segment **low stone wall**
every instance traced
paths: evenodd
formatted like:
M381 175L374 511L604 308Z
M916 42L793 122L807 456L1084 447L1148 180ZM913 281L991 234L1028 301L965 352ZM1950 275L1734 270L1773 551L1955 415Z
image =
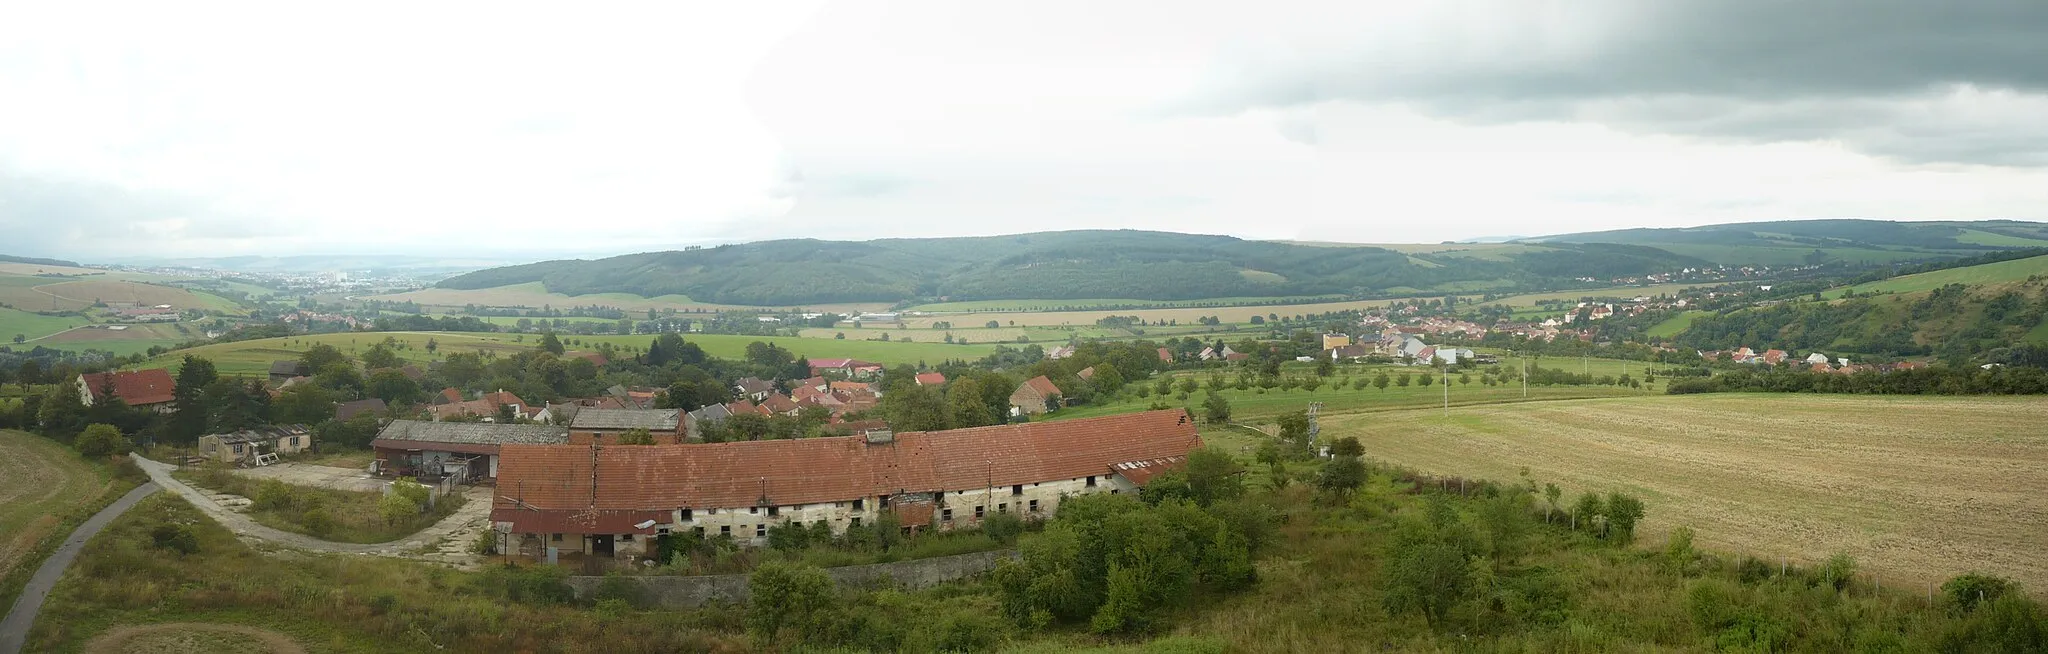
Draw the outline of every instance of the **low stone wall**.
M868 588L890 587L905 588L922 588L979 575L992 570L999 561L1018 556L1013 549L897 562L824 569L828 576L841 587ZM727 575L681 576L629 575L624 578L643 587L650 602L669 607L694 607L712 603L740 604L748 599L748 576L743 574ZM580 599L596 590L605 577L597 576L572 576L567 580Z

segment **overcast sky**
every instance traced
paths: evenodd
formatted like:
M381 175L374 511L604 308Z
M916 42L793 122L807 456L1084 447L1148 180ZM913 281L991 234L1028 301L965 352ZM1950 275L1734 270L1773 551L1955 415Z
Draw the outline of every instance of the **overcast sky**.
M578 3L166 3L0 3L0 252L106 261L125 257L377 252L545 257L624 253L739 240L993 234L1072 228L1137 228L1289 239L1402 242L1791 218L2048 219L2048 1L1734 0L1502 0L1486 2Z

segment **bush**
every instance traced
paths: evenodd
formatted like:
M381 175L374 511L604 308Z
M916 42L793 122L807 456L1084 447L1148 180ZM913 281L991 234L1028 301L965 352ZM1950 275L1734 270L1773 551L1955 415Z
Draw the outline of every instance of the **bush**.
M1013 514L1007 513L998 513L986 517L981 527L982 531L993 540L1004 545L1013 545L1024 530L1023 522Z
M1846 553L1837 553L1824 563L1817 572L1822 582L1831 585L1834 589L1839 590L1846 588L1853 579L1856 569L1856 560Z
M404 494L397 492L393 492L384 496L379 502L378 506L379 514L387 524L395 525L418 518L422 510L421 506Z
M323 536L331 532L336 524L330 512L324 507L315 506L305 510L300 517L300 524L311 534L317 536Z
M646 605L645 588L622 574L615 571L605 575L590 597L601 606L606 602L617 602L630 607L638 607Z
M512 602L540 605L567 604L574 600L574 590L566 583L567 573L564 569L554 566L521 567L514 565L506 565L488 570L480 582Z
M100 458L128 452L131 445L116 426L105 424L94 424L87 427L74 441L74 445L81 455L91 458Z
M268 479L260 482L251 500L251 508L255 510L288 510L292 508L296 499L294 489L281 481L273 479Z
M139 482L148 481L148 474L130 457L121 457L116 459L113 465L113 471L116 478L128 481Z
M480 532L471 546L471 552L480 556L489 556L498 554L499 534L495 529L486 529Z
M1988 604L1997 600L2015 587L2011 581L2000 577L1973 572L1955 577L1944 583L1942 587L1943 594L1951 608L1961 613L1970 613L1982 604Z
M190 528L184 525L167 523L156 526L151 532L152 545L157 549L177 552L182 555L190 555L199 552L199 546L196 535Z

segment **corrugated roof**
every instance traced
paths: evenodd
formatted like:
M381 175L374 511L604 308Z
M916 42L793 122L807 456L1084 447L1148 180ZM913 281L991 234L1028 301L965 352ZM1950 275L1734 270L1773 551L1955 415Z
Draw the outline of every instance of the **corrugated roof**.
M892 444L870 445L860 436L706 444L604 447L506 444L500 452L498 508L508 508L515 493L529 507L543 509L581 508L658 510L826 503L889 494L1002 486L1107 475L1119 463L1183 457L1202 443L1185 411L1174 409L1095 418L933 432L901 432Z
M577 411L570 424L571 429L646 429L650 431L675 431L680 423L681 411L673 409L610 409L588 408Z
M568 428L549 425L536 425L396 420L379 433L378 440L486 445L523 444L559 444L568 442Z

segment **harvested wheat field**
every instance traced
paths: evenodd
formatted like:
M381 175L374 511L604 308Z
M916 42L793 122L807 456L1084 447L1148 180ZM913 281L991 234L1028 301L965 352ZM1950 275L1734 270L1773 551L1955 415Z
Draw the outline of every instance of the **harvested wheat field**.
M102 475L89 464L60 443L19 431L0 430L0 579L13 578L18 572L23 582L38 561L22 560L35 549L36 543L62 526L62 516L78 506L91 502L105 491L106 483ZM0 584L0 606L11 605L16 587Z
M2048 587L2048 397L1906 397L1763 394L1719 394L1454 407L1448 419L1435 409L1324 417L1324 435L1361 437L1369 456L1430 472L1515 481L1524 465L1537 483L1554 482L1565 489L1564 505L1580 492L1620 490L1641 494L1650 511L1638 534L1656 544L1678 524L1693 527L1699 544L1713 550L1812 563L1843 551L1857 558L1862 570L1895 583L1925 584L1974 570L2014 577L2038 593Z

